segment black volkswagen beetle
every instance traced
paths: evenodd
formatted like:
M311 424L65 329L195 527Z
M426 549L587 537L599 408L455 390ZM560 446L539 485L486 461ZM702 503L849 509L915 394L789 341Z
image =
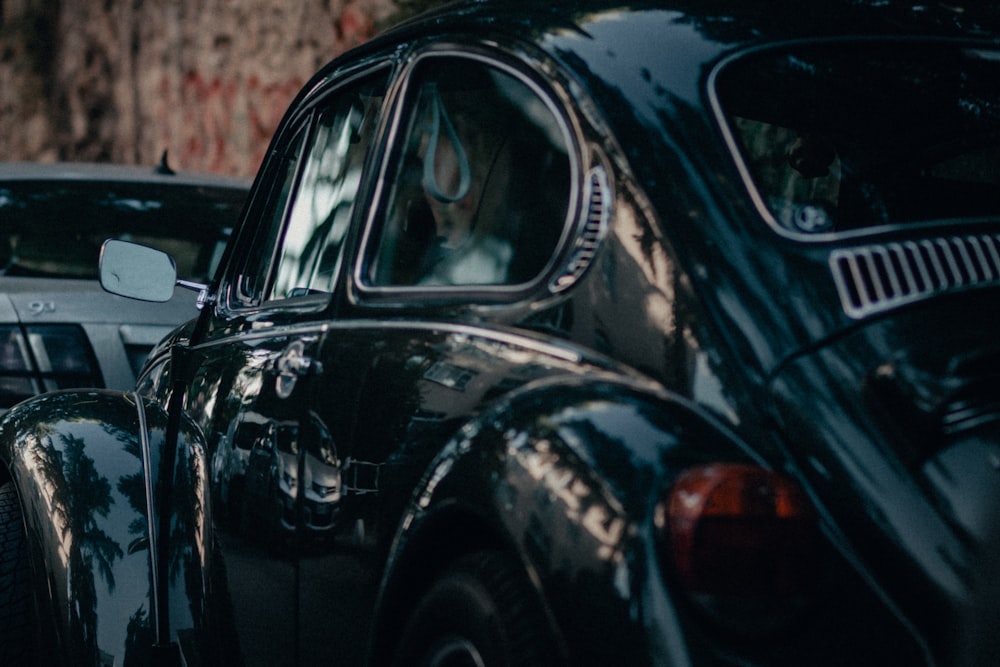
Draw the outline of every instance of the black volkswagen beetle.
M992 571L1000 480L1000 52L996 16L953 5L848 1L796 5L749 2L574 3L474 2L450 6L403 25L326 66L297 97L278 131L217 276L203 290L202 312L154 349L133 392L63 391L20 403L1 422L0 662L31 655L39 664L270 665L932 665L963 661L971 608L986 615L994 602L977 572ZM171 259L158 251L112 239L102 248L102 281L111 292L149 300L167 298L177 277Z

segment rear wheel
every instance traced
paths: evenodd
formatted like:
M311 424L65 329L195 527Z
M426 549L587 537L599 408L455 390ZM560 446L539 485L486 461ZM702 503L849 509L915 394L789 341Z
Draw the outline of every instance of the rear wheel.
M536 602L535 592L512 561L500 552L486 551L462 557L447 569L430 587L420 600L404 627L394 662L397 667L532 667L552 664L552 648L545 631L544 617Z
M29 598L27 553L23 521L17 494L12 482L0 484L0 665L30 664Z

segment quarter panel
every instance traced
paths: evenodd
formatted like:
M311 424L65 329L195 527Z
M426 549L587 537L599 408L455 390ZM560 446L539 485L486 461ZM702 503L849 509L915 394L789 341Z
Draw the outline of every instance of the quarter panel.
M609 361L582 357L578 350L507 331L455 323L345 320L333 323L322 344L320 357L323 374L315 379L314 414L330 437L330 446L342 468L342 493L337 502L337 520L329 539L317 546L316 557L302 563L312 582L307 597L338 601L327 606L336 617L346 610L354 618L368 618L379 586L370 573L381 571L405 508L429 463L463 426L510 391L543 377L606 372ZM346 624L327 629L327 650L338 645L352 647L365 639ZM349 567L360 575L347 584L329 573ZM442 550L436 557L440 564L449 553ZM413 583L428 581L423 575Z
M553 620L551 638L564 647L567 664L650 664L651 646L663 647L675 664L684 664L686 649L673 601L662 585L651 522L656 503L674 475L685 467L702 461L749 460L738 443L717 425L655 388L604 373L586 377L560 376L529 384L498 402L462 428L446 446L425 475L403 519L390 560L390 570L383 591L379 630L385 630L400 596L411 596L416 564L431 550L437 562L447 562L463 544L463 535L451 535L441 525L449 521L468 533L476 522L502 547L517 553ZM464 514L475 519L455 520Z
M771 467L722 425L690 403L655 388L608 375L593 374L588 377L559 376L527 385L473 419L446 445L425 474L400 524L381 595L374 649L391 642L391 630L398 622L397 609L419 594L413 583L427 580L461 548L504 548L517 554L552 619L552 639L565 648L565 663L585 665L881 664L895 655L908 664L923 664L922 648L905 622L842 551L835 531L824 536L813 600L797 610L786 626L763 636L745 636L712 620L681 587L666 555L667 537L655 521L656 509L680 471L701 464L739 462ZM769 605L763 599L747 601L745 612L762 611Z

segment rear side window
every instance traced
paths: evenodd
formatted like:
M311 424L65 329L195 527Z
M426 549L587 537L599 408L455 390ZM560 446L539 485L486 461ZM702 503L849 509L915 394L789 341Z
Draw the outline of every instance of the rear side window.
M408 84L404 119L389 169L387 193L369 249L363 277L365 284L378 287L437 287L510 286L531 282L547 265L565 227L570 191L570 163L567 134L550 106L535 88L506 70L474 59L434 55L419 62Z
M1000 51L954 45L902 42L818 44L748 54L725 65L716 76L717 103L736 144L755 193L773 223L789 231L807 234L844 231L933 220L994 216L1000 213L1000 149Z

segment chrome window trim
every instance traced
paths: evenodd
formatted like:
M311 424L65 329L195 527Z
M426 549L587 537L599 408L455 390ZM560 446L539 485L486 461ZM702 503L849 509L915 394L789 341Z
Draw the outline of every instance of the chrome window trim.
M378 223L386 203L389 167L397 163L398 155L390 152L380 164L369 210L353 262L350 299L371 306L395 307L412 304L421 296L434 303L459 300L479 304L515 302L519 296L544 284L562 258L569 238L576 232L585 216L581 211L583 198L581 188L584 139L575 118L567 118L564 106L555 101L563 99L557 93L544 87L523 70L529 69L540 76L542 71L527 57L485 42L467 46L451 43L431 46L413 54L400 73L393 99L393 106L383 145L395 150L400 139L401 127L407 118L409 95L413 72L420 63L428 59L447 57L476 61L504 72L527 86L546 106L556 119L565 140L570 167L570 187L563 229L548 262L532 281L510 285L425 286L373 286L365 274L371 256L377 248Z

